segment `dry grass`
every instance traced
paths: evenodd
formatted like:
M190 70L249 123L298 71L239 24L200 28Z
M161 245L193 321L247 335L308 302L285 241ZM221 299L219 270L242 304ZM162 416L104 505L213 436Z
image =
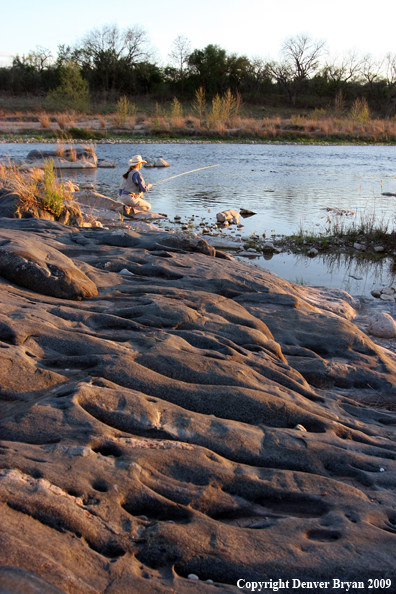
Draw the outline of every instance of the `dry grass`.
M7 165L3 164L0 165L0 185L6 189L11 193L16 194L19 198L20 206L23 211L36 208L48 210L58 218L62 210L64 199L70 199L71 195L71 189L67 188L55 178L52 160L46 162L44 171L37 168L33 168L28 171L22 170L8 161Z
M63 113L58 113L55 117L55 119L58 124L60 129L63 130L64 130L68 122L68 118L67 114Z
M352 142L396 142L396 118L385 120L372 117L364 100L358 99L350 108L346 108L344 98L340 95L332 108L298 111L283 109L276 113L276 108L251 106L242 106L239 96L228 92L210 102L206 101L203 90L190 104L185 103L181 104L177 98L166 104L141 103L137 106L124 97L113 107L113 113L92 115L87 118L99 124L102 130L123 127L126 133L134 129L137 123L144 131L154 135L175 137L192 136L212 136L240 138L255 138L260 140L319 141ZM43 128L51 128L49 121L55 117L40 110L35 113L19 110L16 102L17 109L13 112L13 122L20 118L25 126L24 132L29 130L28 120L39 120ZM55 115L60 130L56 132L59 137L65 133L64 142L70 140L68 132L70 127L75 127L75 114L66 111ZM8 131L11 124L7 123L3 130ZM3 117L7 117L7 107L4 108ZM15 129L21 129L20 123ZM263 117L263 110L267 117Z
M43 114L39 116L38 119L44 129L48 129L50 126L50 118L47 114Z
M39 169L33 169L26 173L22 173L19 168L12 164L9 160L7 165L1 164L0 167L0 184L10 192L18 195L24 207L35 206L39 206L38 194L39 196L39 184L43 178L43 172Z

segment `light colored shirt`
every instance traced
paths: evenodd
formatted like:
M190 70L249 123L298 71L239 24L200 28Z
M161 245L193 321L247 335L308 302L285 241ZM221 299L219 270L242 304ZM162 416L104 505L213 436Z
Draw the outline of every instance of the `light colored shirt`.
M123 176L120 184L119 189L123 193L138 193L142 192L145 193L149 191L148 184L145 184L143 177L139 170L131 170L126 180Z

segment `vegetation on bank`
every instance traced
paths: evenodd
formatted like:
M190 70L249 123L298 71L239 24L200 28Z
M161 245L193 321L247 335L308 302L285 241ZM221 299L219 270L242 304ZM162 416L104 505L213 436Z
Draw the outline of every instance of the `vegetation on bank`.
M5 134L26 134L40 138L57 138L83 140L97 140L114 138L127 140L150 139L175 140L179 139L265 142L282 141L290 142L379 143L396 143L396 118L383 119L372 117L367 102L360 99L355 100L350 108L335 108L308 110L283 109L278 112L244 104L239 94L233 95L229 89L222 96L216 95L212 101L206 101L205 90L199 88L193 101L181 103L176 97L170 102L162 105L148 101L136 103L123 96L113 106L114 112L106 114L99 113L81 114L72 109L52 113L36 109L28 111L28 102L25 98L25 111L21 109L11 115L3 110L0 114L0 130Z
M38 209L46 211L54 215L55 219L59 219L63 209L63 200L71 200L71 193L70 189L59 181L56 176L53 165L53 159L46 161L44 171L37 168L32 168L27 171L9 163L7 165L0 165L0 187L3 193L14 194L19 198L20 210L24 212L29 211L33 212Z
M305 228L302 223L295 234L288 236L279 236L273 235L269 238L253 233L245 244L245 248L253 248L259 252L268 252L268 244L272 244L276 251L289 251L293 253L302 253L313 257L321 253L342 253L359 254L369 258L380 258L386 256L396 257L396 239L395 218L378 217L374 211L364 210L359 215L355 212L342 209L329 209L327 220L324 228L319 231L315 231Z

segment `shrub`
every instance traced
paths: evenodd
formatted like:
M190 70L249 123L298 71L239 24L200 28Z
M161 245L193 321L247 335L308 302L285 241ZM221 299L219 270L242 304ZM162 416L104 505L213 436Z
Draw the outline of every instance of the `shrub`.
M53 109L72 109L78 112L85 112L88 108L90 97L88 83L82 77L79 67L75 62L71 61L67 65L62 67L61 72L61 81L59 86L47 95L46 101L49 107Z
M192 109L199 119L200 126L202 125L202 121L206 106L205 91L202 86L200 88L196 90L195 94L195 98L192 104Z
M51 211L56 217L60 216L63 207L64 189L63 185L60 185L55 178L55 174L53 166L53 160L51 159L45 162L44 171L44 194L41 199L42 204L45 209Z
M117 103L117 111L115 119L116 125L121 127L125 126L125 125L128 120L132 120L131 125L135 123L136 109L136 104L131 104L126 96L122 96Z
M362 123L370 121L370 112L368 104L366 98L359 99L358 97L354 102L350 110L350 116L352 120L357 121Z

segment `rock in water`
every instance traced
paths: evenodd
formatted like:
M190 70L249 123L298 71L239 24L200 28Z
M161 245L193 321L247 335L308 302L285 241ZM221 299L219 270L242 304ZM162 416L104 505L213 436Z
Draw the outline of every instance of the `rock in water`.
M238 224L240 220L240 216L238 212L232 209L230 209L216 214L216 218L218 222L223 223L227 222L230 224Z
M157 167L168 167L171 165L162 158L159 158L155 161L154 166Z

